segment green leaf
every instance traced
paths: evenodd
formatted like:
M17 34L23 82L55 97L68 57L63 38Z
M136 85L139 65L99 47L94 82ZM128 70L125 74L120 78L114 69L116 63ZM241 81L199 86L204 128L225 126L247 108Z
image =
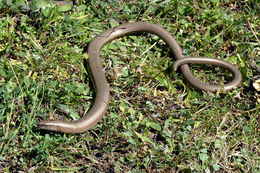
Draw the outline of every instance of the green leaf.
M30 7L31 11L35 12L41 9L45 9L47 6L48 5L46 1L44 0L38 0L36 1L32 1L32 2L29 7Z
M61 12L66 12L71 10L72 9L72 5L70 4L64 4L66 5L59 6L58 11Z
M199 156L200 160L203 162L207 161L209 158L208 154L204 153L200 153Z
M243 126L243 128L242 128L244 132L250 132L250 128L247 126Z
M124 113L126 111L126 107L127 107L124 101L122 99L120 102L119 109Z
M46 9L42 9L41 11L44 17L48 17L50 10L49 8L44 8Z
M112 18L109 22L110 26L112 27L116 27L118 25L116 21L113 19Z
M144 136L140 134L137 132L135 132L140 139L144 142L151 144L155 147L156 146L154 142L149 138L146 136Z
M115 44L109 43L105 45L103 49L106 50L116 50L118 48Z
M185 128L190 131L191 129L192 131L192 126L190 125L189 125Z
M85 91L84 86L80 85L79 85L77 89L74 91L79 94L85 93L83 92Z
M65 87L65 89L69 92L74 89L74 85L68 84L66 84Z
M185 13L185 6L181 5L179 7L178 5L178 9L177 7L179 13L182 15Z
M149 128L150 127L157 131L161 131L162 128L161 128L160 124L159 124L155 122L149 122L146 124Z
M87 6L85 5L80 5L77 7L77 11L81 12L82 11L86 10Z
M228 62L233 64L237 64L238 62L238 58L235 56L230 56L224 59L224 60Z
M131 144L136 144L136 141L131 138L130 137L127 141Z
M241 152L244 157L248 157L248 152L246 148L242 148L241 151Z
M141 92L139 93L143 93L148 90L144 87L143 86L139 86L137 89Z
M128 77L129 76L128 69L125 67L121 69L121 76L124 77Z
M154 106L151 101L146 101L146 106L151 110L155 110Z
M130 35L129 38L133 40L136 40L137 38L138 37L134 35Z
M214 164L212 165L214 170L215 171L219 171L220 170L220 166L218 164Z
M214 143L215 148L222 148L222 144L221 140L217 139L216 138L215 145Z
M46 1L44 0L37 0L37 2L35 3L39 9L40 8L45 9L47 6L48 5Z
M110 115L110 117L114 119L118 118L118 115L115 113L111 112Z

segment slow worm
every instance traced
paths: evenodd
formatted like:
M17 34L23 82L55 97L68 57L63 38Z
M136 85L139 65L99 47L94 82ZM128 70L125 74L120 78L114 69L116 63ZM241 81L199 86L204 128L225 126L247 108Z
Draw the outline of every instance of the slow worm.
M139 32L146 32L151 33L157 35L166 42L171 49L174 55L177 60L174 65L174 70L178 70L177 69L179 65L184 76L188 83L197 89L205 91L215 92L219 90L220 91L230 91L234 87L239 86L242 80L241 72L233 65L227 62L217 59L213 58L199 57L186 57L182 55L182 50L176 40L172 37L170 33L158 25L152 24L150 23L138 22L136 23L131 23L123 24L105 31L94 38L91 42L88 48L88 56L89 54L88 62L89 68L95 88L96 92L96 96L94 104L86 115L76 121L70 121L54 120L50 119L41 121L37 124L38 128L53 131L67 133L82 133L88 130L94 126L102 117L105 113L107 109L109 101L109 86L107 82L106 78L99 60L99 53L103 46L109 42L120 37L131 34ZM200 82L199 80L195 78L189 68L188 63L209 64L219 66L231 71L234 77L232 81L228 83L223 86L217 85L211 85Z

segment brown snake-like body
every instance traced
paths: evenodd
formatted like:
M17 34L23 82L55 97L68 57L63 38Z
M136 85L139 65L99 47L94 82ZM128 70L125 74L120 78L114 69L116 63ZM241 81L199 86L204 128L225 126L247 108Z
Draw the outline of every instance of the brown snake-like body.
M88 62L89 68L95 88L96 92L96 96L94 104L86 115L76 121L46 120L40 121L37 126L42 129L66 133L82 133L91 128L100 120L105 113L107 109L109 101L109 86L107 82L106 78L99 60L99 53L103 46L109 42L120 37L134 33L141 32L147 32L152 33L157 35L167 43L170 47L174 55L177 60L174 65L174 69L175 71L179 65L185 78L189 84L196 88L200 90L213 92L220 91L230 91L234 87L239 86L242 80L241 72L233 65L227 62L217 59L213 58L197 57L184 57L182 53L182 49L170 33L158 25L152 24L150 23L138 22L136 23L129 23L118 26L105 31L94 38L91 42L88 48L88 56L89 54ZM228 83L223 86L206 84L201 82L195 78L189 68L188 63L208 64L222 67L231 71L234 77L232 81Z

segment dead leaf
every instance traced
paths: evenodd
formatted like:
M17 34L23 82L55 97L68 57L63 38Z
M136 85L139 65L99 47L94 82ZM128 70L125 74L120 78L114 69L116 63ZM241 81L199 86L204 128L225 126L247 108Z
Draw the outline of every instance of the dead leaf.
M257 90L255 91L260 91L260 79L256 80L253 84L253 87Z

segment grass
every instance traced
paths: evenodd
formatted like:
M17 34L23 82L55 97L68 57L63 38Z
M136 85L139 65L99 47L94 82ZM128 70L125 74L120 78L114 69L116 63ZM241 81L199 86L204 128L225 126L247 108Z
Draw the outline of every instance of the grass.
M259 125L256 120L260 109L251 80L258 73L247 64L249 59L259 66L259 1L248 0L238 1L228 0L222 1L216 0L206 1L178 0L128 1L111 0L105 1L78 1L73 8L69 5L58 6L51 2L41 0L36 3L27 4L27 0L0 1L0 128L0 172L180 172L259 172ZM101 61L111 88L111 100L107 113L95 127L83 134L73 135L41 131L34 126L39 120L47 118L62 118L73 120L86 114L94 100L94 92L89 75L85 67L84 60L87 56L86 48L94 36L109 28L126 22L142 21L159 24L172 33L183 49L184 54L191 56L201 56L218 57L234 64L242 71L243 81L242 86L228 93L207 93L196 90L187 84L180 73L173 72L171 68L174 61L169 49L158 37L148 34L132 35L118 39L106 45L101 52ZM229 78L229 73L222 69L199 65L192 65L192 71L205 82L220 83Z

